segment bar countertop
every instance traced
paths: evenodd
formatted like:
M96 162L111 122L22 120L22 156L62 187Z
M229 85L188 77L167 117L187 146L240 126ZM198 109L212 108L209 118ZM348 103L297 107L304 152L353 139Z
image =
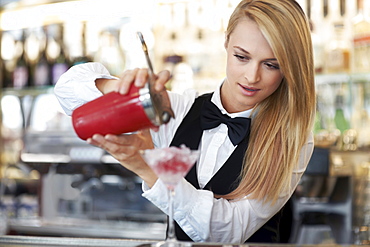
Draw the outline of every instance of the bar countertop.
M146 240L124 239L110 239L88 238L80 238L58 237L43 237L23 236L5 235L0 237L0 247L34 247L38 246L51 247L72 246L77 247L77 246L98 247L113 247L117 246L132 247L140 247L153 246L151 245L159 242L156 240ZM191 247L210 246L214 247L218 246L229 247L243 246L250 247L252 246L255 247L261 246L266 247L270 246L283 247L312 246L329 247L352 246L356 245L342 245L332 244L308 245L286 244L255 244L251 243L243 245L228 244L214 243L200 243L184 242L186 247Z
M107 247L124 246L131 247L149 245L156 242L152 240L142 240L120 239L115 239L93 238L82 238L60 237L47 237L23 236L5 235L0 237L0 246L3 247L16 247L14 246L31 247L42 246L47 247L74 246L103 247Z

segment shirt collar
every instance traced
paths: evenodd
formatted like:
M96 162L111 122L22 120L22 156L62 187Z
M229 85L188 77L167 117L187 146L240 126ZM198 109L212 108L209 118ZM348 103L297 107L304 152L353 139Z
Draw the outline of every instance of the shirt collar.
M222 87L223 82L222 82L215 91L212 96L211 101L212 102L220 109L223 114L226 114L230 116L231 117L244 117L248 118L251 117L253 109L254 108L245 111L234 113L228 113L224 108L222 105L220 95L221 85Z

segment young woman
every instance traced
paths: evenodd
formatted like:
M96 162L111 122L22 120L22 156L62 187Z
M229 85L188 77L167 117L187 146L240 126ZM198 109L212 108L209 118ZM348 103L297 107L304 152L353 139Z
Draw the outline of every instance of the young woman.
M313 140L311 132L315 109L315 97L312 49L308 22L300 6L293 0L243 0L231 15L224 44L227 56L226 78L215 91L198 97L194 91L190 90L181 95L168 92L176 118L154 130L144 130L132 135L95 135L87 141L108 151L126 168L136 173L143 181L143 196L167 214L167 192L165 187L140 156L139 150L158 147L186 145L191 148L201 150L201 155L195 166L176 188L174 215L177 225L177 238L184 240L231 243L258 242L279 242L279 227L280 211L293 193L307 165L313 150ZM73 67L61 77L55 88L55 93L67 114L71 114L75 108L101 95L115 90L125 94L132 83L140 87L144 85L148 75L146 69L137 69L124 72L121 78L114 78L100 63L89 63ZM223 123L217 126L203 129L204 113L209 115L208 109L215 108L232 118L244 117L241 122L245 124L244 134L237 134L239 141L228 136L228 126ZM168 72L164 71L158 74L156 89L162 91L170 76Z

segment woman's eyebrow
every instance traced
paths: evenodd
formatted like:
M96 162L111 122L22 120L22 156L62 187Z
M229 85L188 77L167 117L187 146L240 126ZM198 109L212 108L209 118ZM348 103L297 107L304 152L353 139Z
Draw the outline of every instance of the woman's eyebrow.
M233 46L234 48L240 50L242 52L247 53L245 54L250 54L248 51L243 48L239 46ZM276 62L277 62L277 59L275 58L268 58L263 60L267 61Z
M270 59L265 59L265 61L270 61L277 62L277 59L275 58L268 58Z
M245 53L250 54L250 53L241 47L239 46L232 46L236 49L238 49Z

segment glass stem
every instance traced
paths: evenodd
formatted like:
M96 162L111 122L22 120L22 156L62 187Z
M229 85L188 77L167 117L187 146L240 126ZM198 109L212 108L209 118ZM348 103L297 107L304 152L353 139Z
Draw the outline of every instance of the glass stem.
M174 218L173 201L175 193L174 189L172 188L170 189L169 190L169 216L168 225L167 240L174 241L176 241L174 221L173 216Z

